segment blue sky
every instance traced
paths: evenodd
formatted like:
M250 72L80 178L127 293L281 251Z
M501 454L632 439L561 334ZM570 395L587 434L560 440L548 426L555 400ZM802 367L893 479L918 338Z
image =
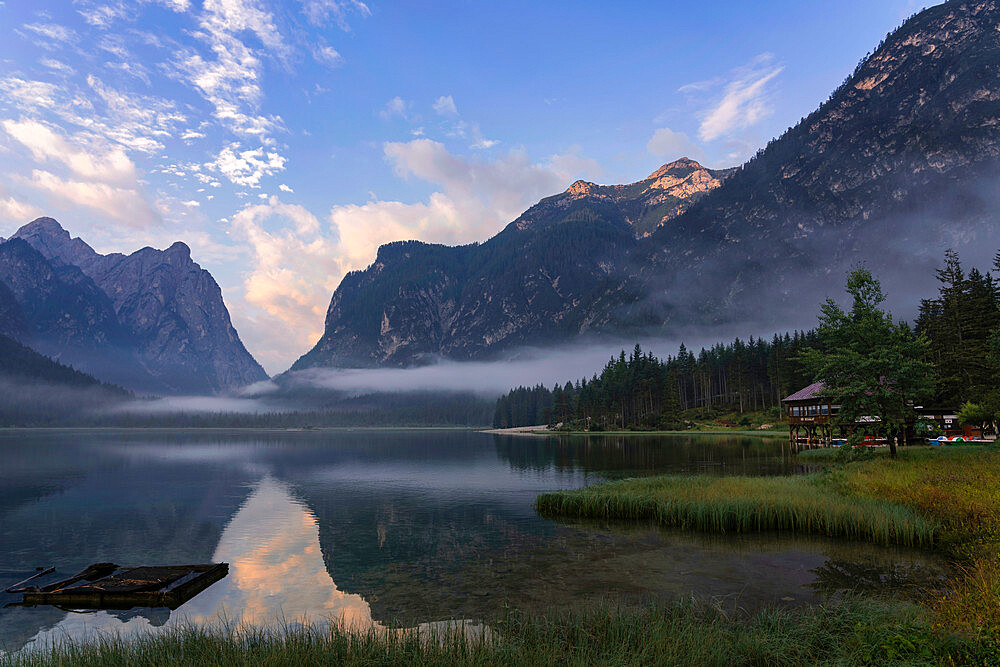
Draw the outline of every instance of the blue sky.
M823 101L884 36L922 6L908 0L809 2L431 2L331 0L250 1L222 0L67 1L5 0L0 12L0 237L40 214L50 215L102 252L127 252L182 240L191 245L194 258L218 279L241 338L270 373L282 371L320 336L328 298L346 271L367 267L380 243L406 238L454 244L486 239L537 199L562 190L578 177L603 183L634 182L669 160L686 154L712 167L735 166Z

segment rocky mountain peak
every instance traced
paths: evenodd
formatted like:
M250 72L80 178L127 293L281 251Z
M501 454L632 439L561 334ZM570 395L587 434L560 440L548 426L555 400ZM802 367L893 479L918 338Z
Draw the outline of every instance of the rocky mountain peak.
M11 238L20 238L27 242L47 259L62 265L75 265L86 271L88 266L98 257L97 253L87 244L78 237L74 238L59 222L50 217L41 217L23 226Z
M92 344L88 349L90 368L98 377L144 391L189 392L219 391L245 385L267 378L266 373L246 350L232 324L219 287L211 275L192 260L189 246L179 241L162 251L148 246L130 254L99 254L79 238L74 238L53 218L40 218L22 227L5 246L11 245L10 259L0 254L0 278L10 273L9 286L26 301L51 306L52 321L56 323L75 295L68 288L91 290L76 300L86 303L93 302L111 312L101 314L112 323L107 326L136 357L134 367L110 376L101 354L113 352ZM75 318L83 323L56 339L61 330L45 321L36 327L37 337L53 344L54 348L92 335L82 317ZM27 288L39 280L47 265L56 287L67 294L56 299L43 298ZM38 259L28 268L29 254L22 252L16 256L17 244L25 244ZM15 259L27 267L15 273ZM29 323L40 320L25 309ZM71 280L69 288L61 284Z
M586 195L591 193L598 187L597 184L580 179L571 184L565 192L566 194L575 195Z
M648 190L663 190L665 194L678 199L685 200L698 196L721 186L724 179L728 172L720 173L714 173L693 160L683 158L658 169L648 180Z
M180 241L175 241L165 252L169 255L178 257L189 261L191 256L191 251L188 245Z
M687 157L683 157L663 165L643 180L650 180L659 179L667 175L678 176L685 176L697 170L704 170L705 168L695 160Z
M16 232L16 236L24 238L28 236L47 236L57 238L61 237L66 239L70 239L70 234L54 219L50 217L40 217L24 225Z

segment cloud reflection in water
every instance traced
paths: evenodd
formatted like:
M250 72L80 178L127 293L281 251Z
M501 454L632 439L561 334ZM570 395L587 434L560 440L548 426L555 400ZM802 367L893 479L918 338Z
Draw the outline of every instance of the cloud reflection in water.
M158 628L142 615L124 619L105 610L90 614L69 613L54 627L40 631L25 645L29 650L67 639L84 640L99 634L117 634L123 636L148 633L183 624L216 625L224 622L231 627L276 626L301 623L320 627L330 622L339 622L351 628L388 630L372 618L370 606L361 596L339 590L327 570L321 553L317 520L309 508L293 497L286 484L266 476L257 485L224 529L213 557L214 562L230 562L230 574L171 614L167 622ZM421 624L420 628L427 628L434 624Z

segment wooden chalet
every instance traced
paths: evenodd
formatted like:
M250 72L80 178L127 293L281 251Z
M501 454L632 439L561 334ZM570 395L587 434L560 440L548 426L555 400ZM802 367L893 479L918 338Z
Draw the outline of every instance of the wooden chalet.
M831 446L835 437L844 439L857 427L870 426L876 419L862 416L855 424L835 425L832 418L838 413L840 406L833 403L832 399L824 394L824 383L816 382L783 399L789 418L789 442L795 447ZM942 408L927 408L918 405L914 410L916 419L933 424L938 430L948 436L982 437L982 431L970 425L960 425L956 411ZM914 420L905 425L905 433L898 433L903 444L917 442Z
M789 442L794 446L832 446L833 432L832 416L836 415L840 406L832 403L830 397L824 395L824 383L816 382L782 399L789 417Z

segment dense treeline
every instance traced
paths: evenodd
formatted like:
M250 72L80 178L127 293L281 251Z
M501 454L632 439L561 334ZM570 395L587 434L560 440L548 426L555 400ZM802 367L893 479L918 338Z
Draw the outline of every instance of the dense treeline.
M938 381L935 404L945 406L957 406L969 401L986 401L998 383L997 347L1000 342L1000 288L990 272L982 272L974 268L966 274L956 253L947 251L943 268L936 271L940 286L938 298L922 300L915 330L927 338L931 352L931 361L937 369ZM994 269L1000 272L1000 253L997 253Z
M0 377L19 380L28 380L35 382L51 383L71 387L99 387L110 393L124 396L130 393L117 386L102 382L92 376L60 363L36 351L5 335L0 334Z
M599 375L556 386L551 390L543 386L516 388L498 400L494 418L495 428L578 421L591 428L671 428L680 424L680 412L695 409L709 411L732 408L742 412L780 409L781 398L811 381L798 358L803 350L820 345L813 332L796 332L774 336L770 341L751 338L745 342L740 339L701 350L697 356L682 344L676 356L661 360L636 345L630 356L624 352L609 361Z
M591 378L554 386L517 387L497 401L493 423L496 428L559 423L594 429L634 429L671 428L681 426L681 412L696 410L708 414L726 410L734 412L767 411L780 415L781 399L814 381L801 355L807 350L826 351L814 330L774 336L770 341L752 338L702 349L696 356L682 344L677 355L660 360L636 346L630 356L623 351ZM977 423L997 422L1000 416L1000 284L989 271L963 270L958 254L947 251L943 268L938 270L939 295L922 301L915 331L926 343L937 380L934 406L961 411L966 421ZM998 252L993 269L1000 273L1000 256Z

